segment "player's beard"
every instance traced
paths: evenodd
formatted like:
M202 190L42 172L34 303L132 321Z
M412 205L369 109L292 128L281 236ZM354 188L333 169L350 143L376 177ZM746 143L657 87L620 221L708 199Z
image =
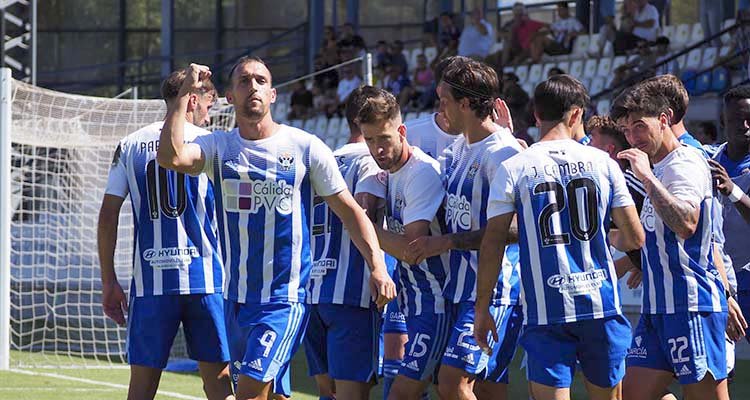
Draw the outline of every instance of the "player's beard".
M259 106L254 107L253 99L249 97L240 108L241 112L240 111L241 116L251 120L258 120L262 119L265 115L267 111L263 106L262 102L259 103Z
M400 161L403 148L403 142L399 141L394 147L393 151L388 159L382 162L377 158L375 158L376 162L381 169L388 171L395 167Z

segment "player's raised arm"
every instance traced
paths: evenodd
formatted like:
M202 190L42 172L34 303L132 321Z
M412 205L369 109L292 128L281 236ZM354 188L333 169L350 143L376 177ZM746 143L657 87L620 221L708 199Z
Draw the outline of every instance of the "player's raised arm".
M388 274L382 253L379 247L378 240L375 230L366 213L356 202L347 189L336 194L323 197L331 209L339 218L344 226L349 232L352 240L371 270L371 283L373 296L377 296L375 300L378 307L382 307L396 297L395 285Z
M205 157L199 145L192 143L184 143L184 128L186 121L185 115L191 94L201 89L204 82L210 79L211 73L208 67L196 64L191 64L186 77L176 99L169 104L166 119L160 137L160 143L157 155L157 161L162 167L174 170L178 172L196 175L202 171L205 163Z

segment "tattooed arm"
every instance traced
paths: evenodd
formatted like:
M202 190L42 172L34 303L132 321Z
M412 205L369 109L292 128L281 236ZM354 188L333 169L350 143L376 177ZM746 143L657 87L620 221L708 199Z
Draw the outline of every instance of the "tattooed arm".
M688 201L682 200L670 194L666 187L661 184L655 176L651 175L643 183L649 198L656 212L670 229L683 239L687 239L695 233L700 215L700 207Z

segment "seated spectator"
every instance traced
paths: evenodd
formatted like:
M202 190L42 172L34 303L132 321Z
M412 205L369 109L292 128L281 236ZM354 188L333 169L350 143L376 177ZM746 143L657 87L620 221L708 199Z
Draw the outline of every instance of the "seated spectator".
M382 40L377 42L373 60L374 66L372 67L376 68L385 69L386 66L391 63L391 57L388 51L388 45L386 41Z
M415 108L421 110L425 108L428 104L432 104L434 101L432 94L434 94L436 86L433 70L427 64L427 58L423 53L417 56L417 65L413 74L412 85L404 89L407 93L403 94L407 102L404 106L408 106L415 102Z
M333 27L329 25L327 25L326 27L325 25L323 32L323 36L322 47L325 47L329 40L333 40L336 41L336 35L335 31Z
M323 90L330 88L336 88L338 84L338 75L335 70L332 70L327 72L316 75L314 79L315 81L315 85L319 86ZM326 63L325 59L322 55L318 54L314 61L314 65L315 71L320 71L327 68L331 66Z
M544 23L530 19L528 16L525 6L520 2L516 2L513 7L513 20L504 27L503 40L504 43L502 56L501 65L516 64L523 62L529 55L532 40L535 33L545 25Z
M458 55L474 58L478 60L484 60L489 54L492 47L495 42L495 38L494 31L491 24L483 19L482 12L478 7L471 12L470 23L465 26L459 38Z
M380 87L388 91L396 97L399 101L400 106L403 107L408 103L410 91L405 89L411 86L411 83L408 76L398 64L392 64L386 68L386 74Z
M557 11L559 19L548 27L545 27L536 32L530 46L530 55L533 63L538 63L541 59L544 52L550 55L556 55L571 54L573 47L573 43L576 37L583 32L584 28L580 21L571 15L566 1L562 1L557 3Z
M287 119L304 119L310 117L314 106L313 93L305 87L305 81L298 81L294 83L294 90L291 96L290 107L290 111Z
M626 16L632 16L632 20L625 18L621 24L620 30L616 33L614 41L614 51L616 55L623 55L629 50L635 48L640 40L645 40L650 43L654 41L659 30L659 15L657 9L646 0L625 0L624 6L627 12Z
M366 49L366 45L364 39L360 35L356 34L354 28L353 24L349 23L344 23L341 27L338 44L338 48L344 48L349 47L357 49Z
M408 73L408 63L403 53L404 46L402 40L395 40L389 48L390 64L394 64L398 65L403 73Z
M707 146L715 145L717 141L718 137L718 133L716 125L711 121L701 121L698 125L698 130L694 131L695 137L702 145Z
M667 37L661 36L655 41L655 47L656 63L658 64L663 62L672 56L669 52L670 41ZM680 76L680 68L677 59L672 59L672 60L657 66L655 70L655 75L662 75L669 74L677 76Z
M360 77L354 73L354 68L350 65L348 65L341 68L342 74L339 80L339 83L336 92L336 98L339 104L344 105L350 93L363 84Z
M450 46L452 40L458 41L461 35L461 31L455 23L452 13L448 12L443 12L440 16L440 31L438 45L438 49L441 51L446 47Z
M337 100L337 94L335 88L320 89L314 86L313 91L315 108L316 114L322 114L329 118L339 114L339 103Z
M458 39L451 39L447 46L442 48L440 52L431 62L430 67L434 70L437 64L442 60L449 57L456 56L458 47Z

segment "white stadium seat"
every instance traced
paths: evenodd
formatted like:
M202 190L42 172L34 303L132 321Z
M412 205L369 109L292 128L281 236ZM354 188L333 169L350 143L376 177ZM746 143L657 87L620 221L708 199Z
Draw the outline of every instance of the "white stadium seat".
M557 67L562 70L566 73L569 73L570 65L571 64L567 61L562 61L557 64Z
M701 48L692 49L688 54L686 62L686 68L693 69L697 69L700 67L702 58Z
M612 58L608 57L606 57L599 60L599 64L597 69L597 73L596 75L600 77L604 77L608 76L611 72L612 66Z
M555 67L555 63L548 63L544 65L542 73L542 77L545 79L548 77L549 73L550 70Z
M605 78L603 77L597 77L593 79L592 78L591 83L589 89L589 94L593 95L599 93L604 90L605 82Z
M427 59L428 64L434 60L437 56L437 49L434 47L428 47L424 49L424 53Z
M315 131L309 132L314 134L319 137L324 137L327 132L328 120L325 116L321 116L316 118L316 122L315 125L314 130Z
M308 132L313 133L317 122L317 117L315 118L310 118L306 120L305 121L303 125L302 129Z
M572 56L581 56L585 55L588 49L590 42L590 35L579 35L575 40L573 45Z
M584 65L583 72L583 77L587 78L591 78L595 77L597 73L598 59L594 58L590 58L588 59L587 59Z
M703 28L701 23L694 23L691 29L691 43L696 43L700 41L704 40L704 33Z
M688 43L690 35L690 31L691 27L687 24L681 24L676 27L675 34L670 39L670 43L674 43L674 48L679 48L683 47Z
M518 77L519 79L519 83L522 84L526 82L528 77L529 68L528 65L522 65L517 67L515 73Z
M719 57L722 58L727 57L730 53L732 49L731 46L722 46L719 52Z
M613 71L618 68L618 67L627 63L627 60L625 56L617 56L613 59L611 67L611 71Z
M675 32L675 26L673 25L662 26L660 35L666 37L671 38L672 36Z
M338 117L334 117L329 120L325 135L327 137L335 135L340 131L340 126L342 122L343 118ZM344 123L346 123L345 120Z
M701 64L701 69L705 69L711 67L716 63L718 56L718 48L714 47L707 47L703 52Z
M726 33L721 36L721 40L722 44L729 44L731 40L731 33ZM722 28L722 30L726 29L730 27L736 23L735 19L728 19L723 23Z
M542 73L543 69L542 64L534 64L530 67L528 77L528 82L535 83L536 83L547 77L542 78Z
M583 67L583 60L576 60L572 62L571 61L570 69L567 73L578 79L582 79Z
M611 106L611 102L607 99L603 99L598 102L596 107L598 116L599 115L608 115L610 111Z
M590 34L589 45L587 51L588 55L598 55L600 51L601 45L600 40L601 42L600 33Z
M302 129L302 128L304 125L304 121L300 119L295 119L290 121L289 120L289 124L294 127Z

